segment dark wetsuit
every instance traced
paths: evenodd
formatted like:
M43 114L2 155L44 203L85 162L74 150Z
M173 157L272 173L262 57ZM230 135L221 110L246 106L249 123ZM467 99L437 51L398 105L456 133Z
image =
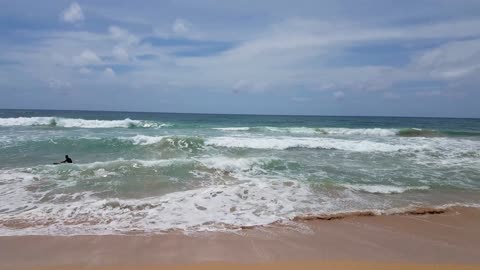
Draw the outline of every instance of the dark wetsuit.
M72 159L70 157L66 157L65 161L60 162L62 163L73 163Z

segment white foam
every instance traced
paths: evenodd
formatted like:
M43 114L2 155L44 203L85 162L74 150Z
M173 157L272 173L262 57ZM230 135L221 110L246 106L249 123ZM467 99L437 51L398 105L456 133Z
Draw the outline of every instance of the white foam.
M409 149L421 149L423 145L390 144L379 142L360 140L349 140L329 138L295 137L288 137L285 136L281 137L215 137L207 139L205 143L207 145L235 148L271 149L276 149L280 150L292 148L311 148L334 149L357 152L391 152Z
M327 134L338 135L354 135L375 136L393 136L397 135L398 131L398 129L394 129L374 128L359 129L347 128L325 128L323 129L319 129L316 131L321 132L326 132Z
M69 127L92 128L127 128L133 126L142 126L142 122L137 120L126 119L122 120L95 120L73 119L59 118L55 119L57 126L70 128Z
M265 164L263 163L273 160L273 158L256 157L246 158L231 158L223 156L217 157L212 157L197 159L198 162L209 168L232 172L241 172L255 170L253 171L257 172L261 169L257 165Z
M6 171L1 171L0 176L0 183L4 183L12 181L22 180L26 179L26 180L30 181L35 178L35 176L29 173L15 171L13 170L4 170Z
M179 136L153 136L137 135L133 137L125 137L119 138L125 140L130 141L134 144L139 145L150 145L160 143L164 146L180 149L185 151L192 152L196 149L202 148L203 144L203 139L199 137Z
M55 119L56 118L50 117L20 117L16 118L0 118L0 126L26 126L45 125L52 125L52 124Z
M301 127L294 127L290 128L286 128L286 129L289 133L298 134L317 134L318 132L317 130L313 128Z
M430 188L427 186L400 186L382 185L378 185L356 184L345 184L341 186L343 186L349 189L357 191L361 191L369 193L380 194L396 194L403 193L410 190L427 190Z
M31 173L24 172L20 172L15 170L0 170L0 217L8 216L8 214L1 214L2 211L7 213L11 212L15 213L16 210L21 209L30 208L33 206L28 202L31 197L31 193L25 189L36 181L42 180L36 175Z
M181 163L190 163L194 161L187 159L168 159L150 160L128 159L130 160L122 159L118 159L116 160L104 161L100 161L89 163L75 163L66 165L70 170L75 169L79 169L83 170L88 169L101 169L113 167L126 166L134 166L151 167L155 167L170 166L174 164ZM62 168L57 165L46 165L39 168L42 170L50 170L49 172L58 168Z
M299 134L317 134L317 130L315 128L301 127L264 127L265 130L272 132L286 133Z
M0 235L27 234L50 234L59 235L82 234L106 234L127 233L133 230L139 230L149 232L159 232L173 229L196 230L216 230L232 226L244 226L263 225L290 218L300 213L306 202L312 202L309 188L291 180L288 185L282 180L266 178L243 178L239 183L228 185L219 185L192 190L172 193L163 196L141 199L115 199L101 200L81 193L83 199L71 201L67 204L45 203L36 203L34 208L24 211L19 211L0 213L0 224L6 221L18 220L25 222L30 222L37 225L20 229L13 229L0 225ZM26 203L33 197L29 194L22 194L22 201L18 198L12 201ZM104 171L98 172L103 175Z
M0 136L0 147L3 147L8 146L14 143L15 142L14 138L13 138L9 136Z
M207 167L233 171L237 179L224 184L218 184L185 191L180 191L160 196L137 199L114 198L100 199L90 192L79 192L71 194L57 193L53 195L47 195L51 190L44 190L45 183L59 185L66 181L50 181L41 175L13 170L0 170L0 235L50 235L121 234L135 232L157 233L175 229L190 231L229 230L243 226L265 225L278 221L285 221L297 216L316 214L368 210L384 211L392 207L380 195L378 201L365 199L365 195L355 191L384 194L401 193L411 189L426 190L427 186L351 185L344 185L347 189L333 192L320 190L312 191L308 183L279 177L256 175L251 169L271 158L248 158L204 157L197 160ZM119 160L108 162L99 162L84 164L72 164L67 166L78 166L82 169L93 169L96 177L116 176L108 171L109 165L136 164L144 166L160 166L183 160ZM17 221L32 225L20 228L13 228L1 225ZM50 200L40 200L45 196L50 196ZM52 178L46 169L43 174ZM66 196L70 198L67 202L63 201ZM49 168L59 168L54 166L43 166ZM245 173L246 169L253 174Z
M394 136L398 134L399 129L375 128L323 128L301 127L277 127L266 126L262 127L236 127L214 128L213 129L224 131L253 131L264 130L268 132L288 133L295 134L323 135L343 135L350 136L354 135L371 136Z
M212 129L224 131L247 131L251 128L247 127L226 127L224 128L212 128Z
M0 118L0 126L56 126L68 128L123 128L136 127L151 128L153 127L158 128L170 126L169 124L137 120L133 120L128 118L121 120L90 120L75 118L44 117L18 117L16 118Z
M123 138L121 139L128 140L129 140L133 142L133 144L140 145L147 145L159 143L161 141L166 137L164 136L153 136L141 135L137 135L133 137Z

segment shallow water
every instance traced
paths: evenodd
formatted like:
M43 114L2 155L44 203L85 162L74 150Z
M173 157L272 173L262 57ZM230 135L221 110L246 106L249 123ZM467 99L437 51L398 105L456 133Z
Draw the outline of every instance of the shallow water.
M480 198L480 119L466 119L363 117L263 116L61 111L30 111L0 110L0 234L107 234L137 231L155 233L175 229L194 230L222 230L289 220L297 216L371 210L388 212L394 209L418 206L433 207L451 204L479 205ZM51 165L61 160L66 153L70 155L75 164Z

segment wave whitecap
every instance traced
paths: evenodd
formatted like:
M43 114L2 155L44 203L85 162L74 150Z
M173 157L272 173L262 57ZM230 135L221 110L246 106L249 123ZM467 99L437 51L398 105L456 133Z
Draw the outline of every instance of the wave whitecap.
M369 193L378 194L398 194L403 193L407 191L418 190L427 190L430 188L427 186L401 186L381 185L377 185L357 184L345 184L341 186L348 188L347 189Z
M205 144L212 146L234 148L268 149L282 150L296 148L328 149L337 150L341 150L357 152L393 152L401 150L418 149L423 147L420 145L414 145L390 144L370 141L358 140L348 140L328 138L296 137L214 137L206 140Z
M204 146L204 139L200 137L190 136L155 136L137 135L133 137L121 138L124 140L130 141L135 145L155 145L162 149L176 149L189 151L191 152L200 149Z
M71 201L67 204L59 204L46 202L35 207L28 204L32 194L25 193L21 194L27 207L33 207L28 211L21 211L17 213L0 213L0 234L4 235L47 234L64 235L81 234L108 234L129 233L133 231L162 232L175 229L200 231L247 226L259 226L272 223L285 218L296 212L295 201L300 200L308 201L311 194L307 187L296 182L277 188L278 181L267 179L244 179L246 181L232 185L219 185L184 191L180 191L158 196L139 199L122 199L118 198L100 199L88 193L77 194L81 199ZM34 181L25 178L16 180L16 184L29 186ZM13 209L18 209L18 204L8 206ZM22 192L26 189L20 188Z
M480 136L480 132L471 131L439 130L415 128L405 128L401 129L391 128L324 128L302 127L279 127L259 126L257 127L228 127L214 128L212 129L228 132L242 132L257 133L255 132L270 133L297 134L314 135L328 135L351 136L383 136L418 137L449 137L451 136L462 137Z
M169 124L156 122L152 121L134 120L128 118L121 120L91 120L76 118L41 117L18 117L16 118L0 118L0 126L49 126L53 127L76 128L158 128L171 126Z
M156 145L162 148L172 148L188 150L197 150L201 149L205 146L217 147L234 148L266 149L281 150L300 148L336 150L340 150L354 152L395 152L405 150L421 150L432 146L417 143L395 144L365 140L350 140L337 138L319 137L302 137L280 136L229 136L209 137L205 138L201 137L183 136L154 136L138 135L133 137L125 137L120 139L128 141L136 145Z
M230 127L214 128L212 129L228 132L242 131L247 132L256 132L279 133L292 134L329 135L357 135L380 136L393 136L397 135L398 129L368 128L360 128L356 129L348 128L323 128L301 127L278 127L260 126L258 127Z
M205 146L233 148L267 149L282 150L300 148L340 150L358 152L394 152L402 150L420 150L425 147L422 145L392 144L362 140L349 140L333 138L303 137L275 136L270 136L253 137L247 136L243 137L239 136L225 136L205 138L198 137L178 136L152 136L139 135L122 139L130 141L134 144L139 145L158 145L161 147L171 147L179 149L191 149L193 150L200 149Z

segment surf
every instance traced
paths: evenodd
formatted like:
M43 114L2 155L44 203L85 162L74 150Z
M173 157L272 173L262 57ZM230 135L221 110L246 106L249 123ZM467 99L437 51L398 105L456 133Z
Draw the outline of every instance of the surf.
M283 127L261 126L256 126L254 127L216 127L212 129L229 133L239 132L240 133L267 133L292 134L315 135L319 136L326 135L351 136L373 136L388 137L392 136L409 137L480 137L480 132L461 130L442 130L413 128L337 128L331 127L327 128L315 127Z
M31 127L39 126L52 127L75 128L86 128L90 129L101 128L162 128L171 126L171 124L152 121L138 120L134 120L127 118L120 120L90 120L78 118L45 117L19 117L15 118L0 118L0 126L8 127L21 126L33 126Z

